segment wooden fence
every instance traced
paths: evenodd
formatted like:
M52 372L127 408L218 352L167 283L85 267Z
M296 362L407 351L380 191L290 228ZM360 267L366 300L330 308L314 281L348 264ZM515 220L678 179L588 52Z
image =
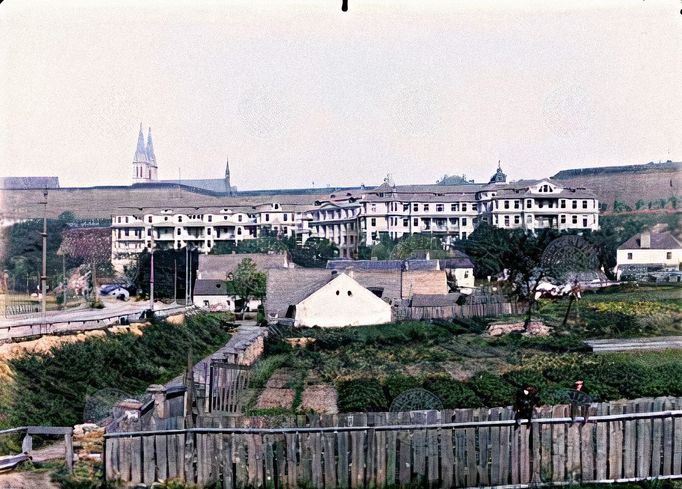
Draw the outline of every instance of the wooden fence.
M682 478L682 398L657 398L592 405L593 414L585 425L567 418L569 406L542 407L530 426L526 423L515 430L511 408L358 414L337 416L303 416L296 418L305 426L210 428L106 434L105 455L105 477L133 484L175 478L202 485L217 483L226 489L249 487L295 487L300 484L320 488L380 487L420 482L433 487L468 487L635 480L654 478ZM275 419L280 424L290 424L290 418Z
M525 312L524 303L510 302L502 303L473 304L442 306L412 307L401 307L396 312L396 318L400 320L418 320L441 319L463 318L480 317L521 314Z

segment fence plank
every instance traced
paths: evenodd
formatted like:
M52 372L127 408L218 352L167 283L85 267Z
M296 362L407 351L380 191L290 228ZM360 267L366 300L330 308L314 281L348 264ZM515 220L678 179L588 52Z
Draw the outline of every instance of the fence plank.
M486 427L478 427L478 462L477 467L478 485L489 485L490 478L489 473L490 468L489 464L490 442L490 428ZM489 413L488 409L481 409L478 415L478 419L483 420L489 420Z
M120 475L121 479L125 481L131 481L131 451L130 446L131 442L131 438L120 438L119 445Z
M349 468L349 452L348 448L349 444L349 436L348 432L340 432L337 434L338 446L338 475L337 479L339 488L348 488L350 483Z
M143 481L146 485L150 485L156 481L156 474L157 456L155 446L155 436L143 436L142 441L143 454L142 463Z
M596 427L594 422L586 422L580 429L580 441L581 463L581 480L586 481L590 481L594 480L594 466L596 443L595 441Z
M566 468L566 457L565 453L566 447L566 426L563 424L558 424L556 425L552 425L552 435L554 440L552 464L553 481L564 481L566 477L565 466ZM553 417L563 417L565 414L565 410L563 406L555 406L552 411Z
M545 424L538 424L534 429L540 429L540 455L541 459L540 464L540 478L538 482L546 482L554 480L552 471L553 465L553 451L552 426ZM539 418L548 418L552 416L552 406L542 406L537 412Z
M166 480L168 477L168 459L167 446L168 440L172 437L165 436L161 436L157 435L154 439L155 440L156 456L157 480Z
M386 452L387 448L386 435L386 431L380 430L374 432L374 446L376 451L374 483L376 487L382 487L386 486L386 468L387 461ZM384 426L387 422L387 418L385 413L377 413L374 418L375 426Z
M470 487L474 487L478 485L477 460L476 444L477 432L476 428L465 428L464 430L466 438L466 465L467 485ZM473 420L474 415L473 410L466 410L468 411L465 415L467 420Z
M663 456L662 465L662 471L661 475L666 476L672 475L673 449L673 417L667 417L663 419L663 435L662 458ZM663 407L664 410L674 410L674 404L672 398L667 397L664 402Z
M426 430L415 429L412 434L412 447L413 471L418 481L424 481L426 478ZM410 423L416 425L423 425L426 421L426 415L425 411L417 411L410 413Z
M386 432L386 485L389 486L396 484L398 457L397 432L393 430ZM396 413L389 413L387 417L387 423L393 423L397 421L397 417Z
M490 448L490 485L501 485L500 478L500 428L498 427L491 427L489 435ZM489 411L489 420L495 421L500 419L503 408L491 408Z
M439 481L439 433L443 432L440 430L432 429L427 432L427 477L430 487L434 487ZM439 413L436 411L427 411L427 423L432 424L437 424L440 420Z
M337 486L336 471L337 460L336 455L336 435L333 433L323 433L323 447L324 483L324 487L329 488L333 488Z
M652 425L651 420L643 419L638 419L636 422L637 445L637 462L636 475L638 478L649 477L651 473L651 435Z
M130 481L134 484L141 483L143 478L142 467L142 442L140 437L134 437L130 439L129 449L130 447L130 460L131 476Z
M226 435L220 438L223 444L222 457L222 477L223 489L233 489L235 481L233 459L233 435Z
M410 431L402 430L398 433L399 455L399 465L398 474L400 485L406 484L411 480L412 468L412 434ZM404 423L409 423L409 413L401 413L400 417L400 421Z

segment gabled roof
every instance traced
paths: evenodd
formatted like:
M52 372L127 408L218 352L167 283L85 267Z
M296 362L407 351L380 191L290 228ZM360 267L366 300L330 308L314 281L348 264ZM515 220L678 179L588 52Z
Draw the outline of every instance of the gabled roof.
M674 237L671 233L666 231L667 232L650 232L650 245L648 249L670 250L675 249L682 249L682 243ZM635 249L641 249L641 233L638 233L617 248L620 250Z
M284 317L289 306L297 304L332 279L333 275L328 270L322 269L306 269L302 268L290 269L274 269L267 270L266 297L264 303L265 313L272 316L276 314L280 317Z
M339 259L337 260L328 260L326 268L332 270L343 270L352 269L356 271L383 270L434 270L438 269L438 260L417 259L411 260L351 260Z
M206 279L197 279L194 288L193 293L195 296L214 295L228 296L229 295L235 295L234 287L232 282L222 280Z
M239 265L244 259L249 258L255 263L256 267L259 271L264 271L275 268L285 268L293 265L286 253L270 254L263 254L253 253L251 254L236 254L214 255L199 255L198 274L201 279L210 279L225 280L227 273L234 273Z

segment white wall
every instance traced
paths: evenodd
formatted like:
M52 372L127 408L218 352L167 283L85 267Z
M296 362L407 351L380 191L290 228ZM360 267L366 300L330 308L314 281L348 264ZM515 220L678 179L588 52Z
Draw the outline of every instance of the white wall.
M622 250L617 250L617 265L650 264L660 264L666 267L678 267L682 261L682 249L671 249L667 250L653 249L626 249ZM632 253L632 259L628 259L628 253ZM671 253L671 258L667 259L667 253Z
M195 305L199 307L217 307L221 310L235 312L235 301L239 298L235 296L215 295L194 295L193 300ZM251 299L248 304L248 311L256 311L261 302L258 300ZM208 300L208 306L204 303Z
M336 278L296 305L295 325L302 326L337 327L383 324L391 322L391 306L363 287L357 282L345 274L340 274Z

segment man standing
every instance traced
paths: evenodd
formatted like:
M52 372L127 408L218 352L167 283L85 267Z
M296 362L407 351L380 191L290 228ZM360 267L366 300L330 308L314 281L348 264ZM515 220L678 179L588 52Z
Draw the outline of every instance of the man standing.
M515 414L515 430L520 426L521 420L523 418L527 419L530 424L533 414L534 408L539 405L538 388L532 385L526 385L517 392L513 407Z
M574 390L571 402L571 414L572 422L574 422L578 413L578 408L580 408L580 415L583 417L582 424L587 423L589 412L589 407L591 403L591 399L585 386L583 380L579 379L574 384Z

